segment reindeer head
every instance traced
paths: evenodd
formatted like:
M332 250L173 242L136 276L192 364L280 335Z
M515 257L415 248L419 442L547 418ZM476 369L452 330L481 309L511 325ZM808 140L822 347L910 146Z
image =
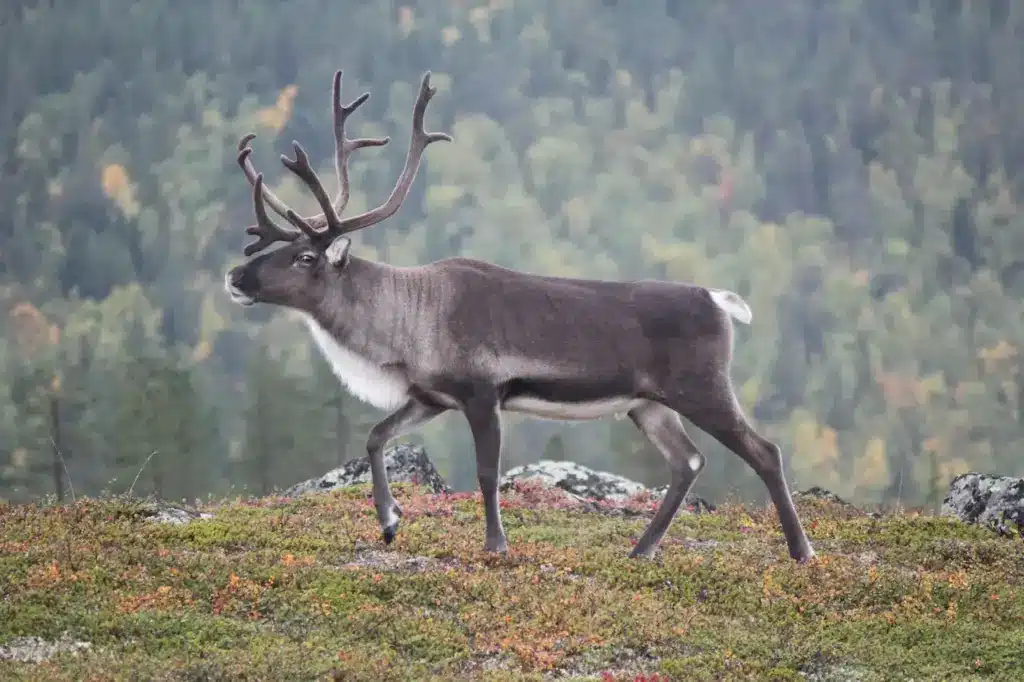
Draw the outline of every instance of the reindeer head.
M342 105L340 97L342 70L334 74L332 101L335 143L335 164L339 182L339 190L333 205L300 144L293 142L295 158L281 157L282 163L308 186L323 212L310 218L300 216L263 185L263 175L255 170L250 159L252 134L245 135L239 143L237 160L253 188L253 200L257 223L245 231L259 238L244 248L244 255L251 256L278 242L286 243L284 247L261 255L229 271L225 277L225 286L233 301L242 305L262 302L310 311L322 300L328 288L341 277L348 262L350 240L344 235L380 222L394 214L404 202L418 169L424 149L432 142L453 139L445 133L423 131L423 120L427 104L437 91L429 85L430 71L424 74L413 111L412 134L404 167L388 200L376 209L344 219L340 218L349 198L348 155L357 148L387 145L389 138L368 138L346 139L344 128L346 119L371 96L366 92L348 105ZM284 229L268 216L267 205L299 230Z

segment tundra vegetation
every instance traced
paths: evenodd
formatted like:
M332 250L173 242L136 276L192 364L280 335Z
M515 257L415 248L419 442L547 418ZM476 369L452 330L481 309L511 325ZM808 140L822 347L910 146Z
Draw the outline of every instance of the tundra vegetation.
M1020 540L947 518L909 512L872 515L833 501L796 498L819 557L804 565L789 560L773 508L727 502L711 513L679 515L653 560L630 560L622 549L638 538L653 510L643 495L596 511L582 511L558 489L520 482L501 496L510 552L505 556L484 551L480 493L431 494L406 482L392 486L405 512L403 530L387 548L381 544L368 484L298 497L233 498L201 507L213 516L181 524L153 522L145 504L116 497L68 504L0 506L0 570L7 594L0 601L0 644L30 636L89 645L36 663L0 660L0 678L16 680L214 680L218 679L475 680L581 679L623 682L667 680L804 680L1017 679L1024 632L1024 565Z

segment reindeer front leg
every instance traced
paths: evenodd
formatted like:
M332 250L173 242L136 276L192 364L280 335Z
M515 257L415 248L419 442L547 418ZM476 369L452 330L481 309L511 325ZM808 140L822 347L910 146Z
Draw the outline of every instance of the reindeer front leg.
M444 412L447 408L430 404L411 398L399 409L378 423L371 429L367 441L367 449L371 472L373 496L375 506L385 544L390 544L395 538L402 513L401 509L392 496L383 457L383 451L388 441L426 422Z
M507 542L500 515L498 488L502 442L502 427L497 396L488 391L484 391L467 401L463 409L468 421L474 440L478 479L483 499L486 527L485 551L507 553Z

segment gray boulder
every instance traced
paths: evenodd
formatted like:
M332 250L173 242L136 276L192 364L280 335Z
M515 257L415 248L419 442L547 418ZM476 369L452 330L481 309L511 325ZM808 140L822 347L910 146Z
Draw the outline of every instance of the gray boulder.
M507 471L502 478L501 489L507 491L516 480L538 479L543 485L558 487L574 495L592 500L607 501L622 501L647 489L644 485L616 474L596 471L577 463L565 461L542 460L535 463L513 468Z
M647 492L653 500L662 498L667 490L667 486L651 489L638 482L613 473L597 471L577 463L565 461L543 460L508 470L502 478L501 490L508 490L515 481L538 480L545 485L559 488L579 498L593 501L624 502L641 493ZM700 498L688 496L685 503L687 507L697 511L713 511L715 506Z
M413 483L426 486L434 493L448 493L452 491L438 472L422 447L404 444L399 444L387 448L384 453L385 465L390 483ZM293 497L312 492L326 492L338 487L343 487L372 482L368 455L364 455L328 472L322 476L293 485L281 494L286 497Z
M1003 535L1018 535L1024 538L1024 478L997 476L973 472L959 475L951 482L941 508L941 515L956 517L965 522L983 526Z
M0 661L9 661L38 664L46 661L58 654L69 653L76 656L81 652L90 650L92 646L90 642L79 641L72 638L65 631L57 641L50 641L35 636L21 637L15 638L0 646Z
M150 500L145 502L140 511L141 515L149 521L177 525L184 525L196 520L213 518L212 514L195 510L184 506L160 500Z

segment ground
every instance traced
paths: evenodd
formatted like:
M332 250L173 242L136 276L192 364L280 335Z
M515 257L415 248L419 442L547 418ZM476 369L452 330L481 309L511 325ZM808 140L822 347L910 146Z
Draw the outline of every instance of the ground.
M390 547L381 544L367 485L300 497L224 501L201 509L212 516L175 523L155 521L138 500L82 500L63 506L0 506L0 678L15 680L448 680L771 680L1016 679L1024 664L1024 542L950 519L903 513L874 516L828 500L801 499L797 505L820 558L805 566L789 560L774 510L726 503L710 514L680 514L653 561L626 558L646 522L652 503L638 498L627 513L580 507L561 491L520 484L501 497L511 550L506 558L483 553L483 515L478 494L433 495L408 483L393 486L405 513L398 537Z

